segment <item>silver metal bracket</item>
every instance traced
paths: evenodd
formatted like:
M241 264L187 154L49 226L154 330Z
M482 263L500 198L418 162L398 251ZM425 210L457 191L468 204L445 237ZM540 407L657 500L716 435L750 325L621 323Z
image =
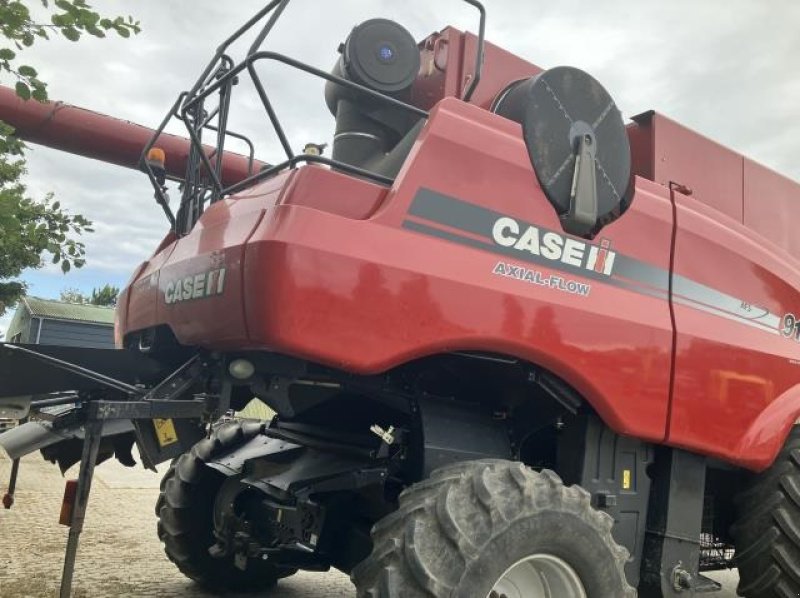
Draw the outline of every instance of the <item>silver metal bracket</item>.
M590 235L597 225L598 213L598 197L597 193L595 157L596 153L596 142L593 134L587 132L578 136L575 158L575 167L570 196L570 204L568 212L561 217L563 227L568 233L584 237Z
M390 426L386 431L380 426L378 424L374 424L370 429L371 431L383 440L383 442L390 446L395 443L396 439L394 434L395 430L394 426Z

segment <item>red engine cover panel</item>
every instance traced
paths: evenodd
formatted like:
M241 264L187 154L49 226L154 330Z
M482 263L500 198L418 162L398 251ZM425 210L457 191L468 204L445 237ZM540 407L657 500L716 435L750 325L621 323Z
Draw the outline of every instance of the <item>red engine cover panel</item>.
M757 469L770 463L799 412L795 371L800 357L796 339L800 325L783 335L786 314L799 314L800 263L741 223L737 197L718 201L706 190L699 199L679 196L673 201L665 186L636 176L634 201L628 211L591 242L565 235L531 168L519 125L449 97L437 104L391 190L311 165L270 180L242 194L211 206L190 234L163 249L145 267L130 289L128 314L119 321L127 333L159 324L170 325L181 342L219 350L249 348L280 352L363 374L377 373L417 358L448 351L479 350L511 355L546 367L574 386L614 430L654 442L665 442ZM658 179L655 164L647 165L648 133L632 131L638 171ZM767 225L750 215L754 227ZM720 214L733 206L731 217Z
M668 302L640 281L625 281L574 268L565 273L562 261L550 269L548 259L532 265L525 261L531 254L497 247L492 238L492 224L503 215L552 231L561 231L558 219L538 187L518 125L455 99L440 102L383 206L367 221L353 221L312 209L282 205L268 212L248 243L245 260L245 303L251 346L291 354L360 373L376 373L409 360L444 351L483 350L518 356L552 369L581 391L616 430L659 441L665 433L672 337ZM672 211L664 189L640 179L639 197L627 217L608 229L607 242L620 256L624 251L656 266L662 289L666 286L672 227ZM534 280L515 279L512 268L525 268ZM587 296L568 291L576 283L590 286ZM631 293L628 287L640 288L641 293ZM554 282L559 276L564 289Z
M790 253L796 259L800 259L800 237L795 226L800 210L800 184L763 166L745 158L743 164L744 224L764 238Z
M677 222L673 286L677 339L672 417L668 439L670 443L738 462L753 468L761 468L771 462L800 411L800 387L797 382L800 359L797 330L782 335L784 314L800 314L800 263L738 222L691 198L676 194Z
M693 197L742 223L743 216L742 156L712 141L658 113L648 112L634 117L635 124L631 136L634 172L667 187L672 182L691 188Z

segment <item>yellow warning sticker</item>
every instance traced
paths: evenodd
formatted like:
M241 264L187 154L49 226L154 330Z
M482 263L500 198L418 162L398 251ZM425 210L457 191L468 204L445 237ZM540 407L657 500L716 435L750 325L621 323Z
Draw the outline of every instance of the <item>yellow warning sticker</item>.
M178 439L174 424L172 419L154 419L153 422L158 443L162 448L169 445L176 443Z
M623 474L622 487L625 491L631 489L631 470L627 469L623 469Z

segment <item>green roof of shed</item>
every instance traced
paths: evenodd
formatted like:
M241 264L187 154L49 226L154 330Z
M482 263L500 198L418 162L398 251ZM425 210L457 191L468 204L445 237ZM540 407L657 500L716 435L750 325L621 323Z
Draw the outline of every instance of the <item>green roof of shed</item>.
M27 296L22 298L22 303L33 317L37 317L87 322L113 325L115 308L86 304L68 303L55 300L50 300Z

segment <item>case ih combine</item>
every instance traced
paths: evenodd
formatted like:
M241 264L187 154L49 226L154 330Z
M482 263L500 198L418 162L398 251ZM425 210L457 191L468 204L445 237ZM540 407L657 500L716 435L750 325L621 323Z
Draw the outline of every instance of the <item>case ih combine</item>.
M571 598L690 596L720 589L701 572L738 565L741 595L751 598L796 597L800 591L800 374L800 244L793 230L799 186L655 113L642 114L626 127L612 99L591 76L572 68L541 69L483 40L484 8L477 36L448 28L417 43L400 24L377 18L353 28L331 73L260 48L289 1L272 1L221 47L194 87L180 97L144 150L142 162L172 228L149 260L137 268L117 307L118 351L3 345L1 396L38 416L1 440L14 457L39 448L63 468L82 460L65 569L66 596L95 461L113 453L127 464L134 440L146 466L172 459L156 508L165 552L184 574L213 589L260 590L301 569L350 572L360 597ZM255 66L275 60L325 80L325 100L337 123L330 159L314 147L295 153ZM128 124L119 143L93 129L90 148L80 141L81 127L101 116L31 104L2 115L25 137L124 164L143 149ZM287 159L272 166L226 152L237 83L252 80ZM257 396L278 413L270 423L213 423ZM229 45L251 30L259 32L243 63L227 55ZM185 123L190 143L161 133L171 118ZM180 199L169 205L166 186L178 178Z

